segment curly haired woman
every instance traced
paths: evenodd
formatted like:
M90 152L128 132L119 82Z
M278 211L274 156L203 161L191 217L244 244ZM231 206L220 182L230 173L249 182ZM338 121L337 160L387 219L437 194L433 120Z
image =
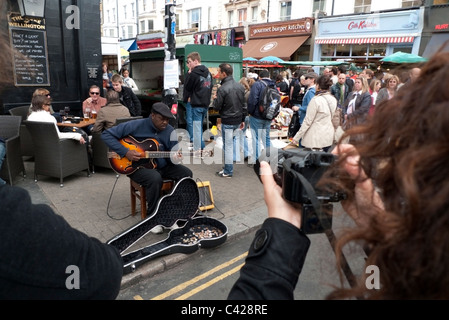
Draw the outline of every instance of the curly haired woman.
M449 52L436 54L425 64L413 90L399 90L392 99L383 102L365 124L353 126L342 136L357 136L353 144L338 144L333 153L338 154L338 160L326 173L320 183L346 192L348 200L342 201L343 208L356 222L355 226L338 235L336 248L338 264L343 257L342 251L345 246L356 243L363 245L366 253L365 267L376 266L379 271L379 289L366 288L365 282L369 275L359 271L359 281L351 288L336 288L327 298L334 299L449 299L449 185L447 181L449 174L449 93L446 87L449 82ZM266 235L266 243L256 251L253 244L241 273L229 296L233 299L258 298L280 299L291 298L311 241L301 230L301 212L282 198L282 189L275 183L270 166L262 161L261 167L265 196L269 214L261 229Z

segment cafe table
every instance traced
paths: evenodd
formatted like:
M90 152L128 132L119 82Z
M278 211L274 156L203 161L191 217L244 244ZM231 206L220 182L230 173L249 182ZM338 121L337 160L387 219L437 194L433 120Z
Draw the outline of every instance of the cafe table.
M81 118L79 123L73 123L70 121L59 122L57 123L58 127L72 127L83 128L95 123L97 119L92 119L91 117L88 121L84 121L83 118Z

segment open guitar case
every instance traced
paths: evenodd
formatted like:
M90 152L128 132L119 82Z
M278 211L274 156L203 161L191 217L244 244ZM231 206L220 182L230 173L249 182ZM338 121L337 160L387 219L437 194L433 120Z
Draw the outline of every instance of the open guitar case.
M213 218L202 216L194 217L199 213L200 201L199 190L196 182L191 177L186 177L177 182L171 193L161 197L155 210L150 216L111 239L106 243L117 248L122 256L124 267L124 274L132 272L140 265L154 258L175 253L181 253L188 254L197 251L200 247L205 248L211 248L220 245L226 241L228 232L227 227L219 221ZM123 254L124 252L153 229L157 224L169 228L178 221L186 221L185 225L181 228L171 230L167 238L164 240L138 250Z

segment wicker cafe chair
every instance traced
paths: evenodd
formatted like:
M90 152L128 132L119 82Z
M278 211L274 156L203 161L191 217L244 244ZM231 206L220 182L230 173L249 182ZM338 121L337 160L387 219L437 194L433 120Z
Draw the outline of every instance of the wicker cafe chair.
M59 139L58 133L54 123L31 121L25 121L25 124L31 134L33 141L35 157L35 164L34 177L36 182L38 175L54 177L60 179L60 186L63 187L63 179L66 177L84 170L88 171L86 176L90 176L89 164L86 146L73 139Z
M95 171L95 167L99 167L111 169L110 163L107 154L109 150L107 146L104 142L101 137L101 133L97 132L92 134L92 141L91 139L92 148L93 166ZM120 118L116 119L115 125L125 122L137 119L144 118L141 116L134 116L136 117Z
M20 136L20 125L22 120L23 119L19 116L2 115L4 116L0 116L0 136L5 140L6 154L5 158L2 165L0 173L1 178L9 181L10 185L13 185L13 179L18 173L22 172L24 178L26 177L26 173L21 153Z
M22 122L20 128L20 136L21 148L22 156L34 156L34 151L33 144L30 133L23 122L27 119L28 114L30 105L25 105L27 106L21 106L13 108L9 110L9 113L14 116L21 116L22 118Z

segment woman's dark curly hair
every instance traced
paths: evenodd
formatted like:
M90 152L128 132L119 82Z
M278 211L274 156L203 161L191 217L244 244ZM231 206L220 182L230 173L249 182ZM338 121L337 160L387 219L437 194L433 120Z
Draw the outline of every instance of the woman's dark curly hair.
M367 290L364 278L354 287L347 289L337 289L327 298L406 299L449 299L449 113L449 53L438 52L422 67L420 76L415 82L403 90L399 90L393 98L378 105L374 114L363 126L355 126L345 133L351 140L360 156L360 163L367 176L371 178L384 203L384 209L377 209L377 213L371 217L367 226L350 229L342 235L337 243L337 253L340 260L343 246L354 241L362 243L369 248L365 266L374 265L380 269L380 289ZM354 198L353 180L349 179L339 164L349 155L341 155L333 168L327 172L321 181L347 192L349 198Z

